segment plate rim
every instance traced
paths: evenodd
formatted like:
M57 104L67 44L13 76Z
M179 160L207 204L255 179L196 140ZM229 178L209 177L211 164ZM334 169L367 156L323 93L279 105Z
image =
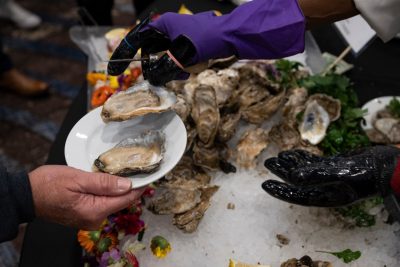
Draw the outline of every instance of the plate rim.
M168 110L167 112L174 112L174 118L178 118L178 123L183 127L184 131L184 138L181 151L176 151L179 153L174 153L174 155L179 155L175 158L178 159L174 165L168 170L159 177L158 178L154 178L148 181L143 181L143 178L125 177L132 180L132 189L140 188L152 183L162 178L175 167L183 156L186 150L187 142L187 131L185 125L182 120L176 112L172 110ZM78 128L80 123L81 125L86 118L92 113L98 112L103 107L101 106L94 109L87 113L78 120L74 125L69 132L64 145L64 155L65 161L67 166L75 168L82 170L82 169L76 167L71 164L70 157L68 152L68 148L75 136L77 132L77 126ZM87 140L85 143L87 144ZM139 181L139 183L136 182ZM99 118L101 121L100 117Z

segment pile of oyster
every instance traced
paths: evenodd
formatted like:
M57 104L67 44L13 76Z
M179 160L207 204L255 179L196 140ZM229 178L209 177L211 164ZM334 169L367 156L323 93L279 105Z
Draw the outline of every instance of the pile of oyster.
M244 63L238 62L226 68L212 67L196 75L192 75L188 81L173 81L167 84L167 89L175 93L177 101L172 107L184 122L188 133L188 141L185 155L177 166L163 179L156 184L156 194L148 203L148 209L157 214L174 214L173 224L185 232L194 232L210 203L210 199L219 187L210 185L212 173L216 171L235 172L237 167L247 169L256 167L256 158L267 148L270 143L274 143L282 150L297 148L307 150L317 154L322 154L316 145L322 141L331 122L339 119L341 107L340 101L323 94L308 95L307 90L303 88L285 88L278 82L279 78L273 61L249 61ZM280 118L274 126L266 126L273 116Z

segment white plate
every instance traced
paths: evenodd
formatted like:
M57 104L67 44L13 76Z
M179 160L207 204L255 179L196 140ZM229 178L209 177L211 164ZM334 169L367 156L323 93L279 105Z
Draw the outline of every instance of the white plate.
M361 123L361 127L365 130L369 130L374 128L372 124L372 122L375 118L377 112L385 108L394 97L400 101L400 97L396 96L382 96L384 97L379 97L371 100L362 106L362 110L366 109L369 111L364 116L364 120L366 120Z
M186 148L187 135L185 126L180 118L175 112L171 111L159 114L150 114L145 116L122 122L112 122L105 124L100 117L101 107L98 107L90 112L77 122L68 135L65 146L65 158L68 166L87 171L92 171L93 162L100 154L110 149L124 139L141 133L148 130L160 130L165 133L165 154L159 170L150 174L140 174L131 176L133 188L139 188L155 181L161 178L171 170L180 160Z

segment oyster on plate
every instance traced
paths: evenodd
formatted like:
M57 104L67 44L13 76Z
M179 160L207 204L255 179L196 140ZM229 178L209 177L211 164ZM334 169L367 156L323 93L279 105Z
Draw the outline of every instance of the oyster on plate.
M269 133L266 129L258 128L257 129L246 131L242 136L236 148L237 152L236 153L236 161L238 165L244 168L250 168L255 166L255 160L258 155L268 146L269 142Z
M339 100L333 98L326 95L320 94L317 94L310 96L306 104L306 106L301 124L299 126L299 131L302 139L309 142L310 144L315 145L319 144L322 141L326 134L327 129L330 123L340 117L341 104Z
M164 112L170 109L176 101L176 98L174 94L161 87L154 87L147 82L143 82L132 87L118 93L113 94L104 104L102 109L101 116L104 122L115 121L122 121L127 120L150 113L157 113Z
M215 91L212 87L204 85L199 85L196 89L194 93L192 110L191 114L196 126L198 137L207 147L212 146L217 132L220 120L220 115L216 100L216 96Z
M94 165L99 171L121 176L128 176L140 173L152 173L158 169L162 161L165 148L165 134L159 131L149 131L140 135L124 139L113 148L103 153L95 160Z

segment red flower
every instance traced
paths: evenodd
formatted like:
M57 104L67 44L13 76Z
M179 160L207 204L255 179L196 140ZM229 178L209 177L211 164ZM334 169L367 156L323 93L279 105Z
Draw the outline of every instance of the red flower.
M115 218L114 221L116 225L119 230L124 230L126 234L131 234L135 235L140 232L144 228L145 224L144 223L136 214L121 214Z
M129 252L128 252L124 254L126 255L125 256L129 264L133 267L139 267L139 263L135 255Z

